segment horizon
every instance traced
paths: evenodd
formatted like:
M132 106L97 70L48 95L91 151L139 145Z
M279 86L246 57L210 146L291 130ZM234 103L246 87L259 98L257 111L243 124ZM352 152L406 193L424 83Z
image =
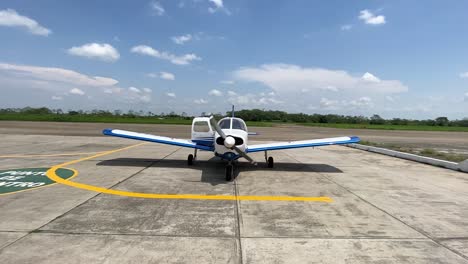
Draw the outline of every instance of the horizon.
M467 18L468 1L455 1L448 4L438 1L428 1L424 3L401 1L356 1L338 2L284 1L272 3L268 1L186 0L175 1L159 0L125 2L121 1L44 1L39 2L6 0L0 3L0 33L3 37L0 47L0 108L44 107L57 109L108 110L187 113L194 116L202 112L227 113L233 103L237 109L265 109L290 113L327 114L369 117L376 113L386 119L398 118L422 120L444 116L451 120L468 118L468 41Z

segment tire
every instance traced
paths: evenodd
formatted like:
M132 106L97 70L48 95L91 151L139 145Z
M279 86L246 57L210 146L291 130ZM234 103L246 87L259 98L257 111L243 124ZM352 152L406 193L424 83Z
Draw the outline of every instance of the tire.
M234 172L234 168L233 165L227 165L226 168L226 172L225 170L226 176L226 181L232 181Z
M269 157L268 160L268 168L273 168L274 164L274 161L273 157Z
M193 154L189 154L188 157L187 162L189 166L193 165L193 161L194 157Z

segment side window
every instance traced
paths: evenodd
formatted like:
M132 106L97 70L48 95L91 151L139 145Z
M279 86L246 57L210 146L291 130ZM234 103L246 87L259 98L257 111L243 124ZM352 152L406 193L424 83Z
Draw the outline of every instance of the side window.
M194 123L194 132L210 132L210 128L209 127L208 122L204 121L198 121Z
M222 129L230 129L230 127L231 119L223 119L225 120L221 120L219 124L219 125L221 128Z

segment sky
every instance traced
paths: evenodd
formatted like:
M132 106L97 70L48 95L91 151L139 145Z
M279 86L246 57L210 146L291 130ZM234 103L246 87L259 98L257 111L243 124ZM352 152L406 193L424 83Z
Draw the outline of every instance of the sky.
M468 118L468 1L439 1L371 0L367 1L251 0L146 0L127 1L107 0L96 1L46 0L1 0L0 8L0 108L32 106L68 110L128 110L158 113L176 112L197 115L202 112L225 113L234 104L237 109L267 109L293 112L368 116L378 114L386 118L400 118L423 119L444 116L454 119Z

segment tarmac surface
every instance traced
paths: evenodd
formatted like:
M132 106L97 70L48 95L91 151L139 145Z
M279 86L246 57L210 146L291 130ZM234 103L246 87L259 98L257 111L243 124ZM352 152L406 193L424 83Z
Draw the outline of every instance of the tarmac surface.
M468 263L468 174L340 146L286 150L269 152L275 159L274 169L265 168L263 153L253 153L253 157L261 163L256 167L245 162L239 162L235 182L224 181L224 162L214 159L211 152L198 152L198 160L194 166L187 166L187 156L192 150L178 147L139 142L125 139L85 135L37 135L37 126L28 133L5 133L6 127L0 127L0 182L3 171L25 168L50 168L58 165L75 170L77 175L60 183L25 190L20 192L0 194L0 263L364 263ZM264 135L262 141L292 136L278 134L269 138ZM180 136L170 129L174 126L166 126L165 134ZM161 126L155 126L154 133L161 130ZM189 131L180 137L188 137Z
M289 140L299 140L312 138L331 137L347 135L358 135L363 140L378 143L388 143L417 148L433 148L437 150L468 154L468 132L419 131L385 130L357 129L344 129L320 127L315 127L291 125L276 125L273 127L249 127L249 131L260 133L251 139L263 141L274 140L288 141ZM96 136L96 132L106 128L116 128L160 135L181 138L190 138L190 126L184 125L131 124L93 123L41 122L7 121L0 121L0 134L8 134L61 135L84 136Z

